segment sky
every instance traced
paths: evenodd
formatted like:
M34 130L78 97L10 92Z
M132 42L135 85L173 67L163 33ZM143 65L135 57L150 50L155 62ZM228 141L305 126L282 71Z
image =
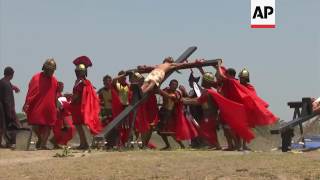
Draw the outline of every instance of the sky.
M303 1L299 0L276 0L276 29L250 29L250 0L237 1L231 0L204 0L200 1L188 0L163 0L159 1L141 0L130 1L116 0L27 0L0 0L0 72L7 66L12 66L15 70L15 76L12 82L21 88L21 93L15 95L17 113L21 110L27 90L28 83L33 75L41 70L42 65L46 58L51 57L55 58L57 65L56 77L65 83L65 91L71 92L75 80L73 60L78 56L85 55L92 59L93 67L88 70L88 78L98 88L102 86L102 77L107 74L114 76L118 71L132 68L142 64L152 65L160 63L164 57L171 56L177 58L188 46L197 46L198 50L191 56L190 60L201 58L209 59L222 58L226 66L235 68L238 72L245 67L250 71L251 81L256 88L259 95L270 104L270 109L283 120L292 120L293 111L287 107L287 101L299 101L303 97L320 97L320 76L319 72L320 64L320 0ZM181 74L172 75L169 79L176 78L183 84L187 85L187 78L190 71L186 70ZM207 72L214 69L207 68Z

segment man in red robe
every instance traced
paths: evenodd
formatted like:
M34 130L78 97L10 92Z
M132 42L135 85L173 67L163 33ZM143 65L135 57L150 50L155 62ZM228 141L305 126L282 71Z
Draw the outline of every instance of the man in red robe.
M32 126L34 131L38 138L36 146L39 149L47 149L46 145L51 129L55 124L57 118L56 95L58 87L58 83L56 79L53 75L56 68L56 64L54 59L47 59L44 64L42 68L42 72L38 73L34 75L29 83L29 86L23 109L25 113L26 111L28 122Z
M85 135L84 128L89 128L92 135L96 135L101 131L102 127L99 116L100 110L99 99L91 83L87 78L87 68L92 66L91 60L85 56L81 56L76 59L73 62L76 66L75 72L77 79L73 88L72 103L71 101L72 111L72 116L73 122L76 126L79 136L80 140L80 144L78 149L86 149L90 147L88 143Z
M111 76L108 75L104 76L103 81L104 87L99 90L98 92L100 100L102 118L103 126L107 126L118 114L120 114L123 109L123 107L120 101L120 99L116 91L113 87L112 84L112 80ZM105 148L109 149L113 148L115 146L119 145L119 130L118 128L114 128L109 134L106 138L107 143Z
M223 68L219 62L215 67L217 70L217 74L218 78L223 84L221 88L222 94L227 98L238 103L243 104L246 110L247 116L247 122L249 126L253 128L258 125L269 125L275 123L278 119L272 112L267 109L268 104L254 93L244 86L240 84L238 80L234 78L235 74L235 71L231 69L227 69Z
M250 80L249 71L245 68L241 70L238 75L240 83L253 93L256 94L256 91L253 85L251 83L250 85Z
M216 104L212 99L207 96L203 96L200 98L196 100L198 101L189 101L192 99L184 98L183 100L184 104L186 104L201 105L202 113L201 112L202 115L201 120L197 123L199 123L199 136L206 140L208 144L214 148L218 149L217 150L221 149L217 136L218 116L218 108ZM211 89L214 79L214 75L211 73L204 73L202 80L202 87L206 89Z
M163 150L172 148L171 147L168 140L168 136L172 136L176 142L180 145L181 148L185 148L181 140L189 140L194 137L198 135L196 130L192 123L186 119L183 110L183 105L180 100L182 97L181 92L177 91L178 85L178 81L174 79L169 82L169 87L159 91L161 96L162 94L163 100L163 105L160 111L160 120L158 129L158 133L162 138L166 145Z
M202 86L203 84L204 89L200 98L184 99L185 103L197 104L201 104L203 111L203 119L201 123L200 121L199 133L203 138L207 139L208 142L214 145L219 149L220 146L217 140L216 128L218 116L218 109L220 122L224 124L229 126L231 130L238 134L240 136L248 141L250 141L254 136L247 124L246 121L247 118L244 106L240 104L236 103L225 98L218 92L214 89L212 89L212 85L214 80L213 74L209 73L204 73Z
M244 86L250 91L254 94L257 94L255 89L254 86L249 83L250 82L249 71L245 68L241 70L238 75L240 83ZM242 141L242 149L245 150L249 150L251 149L247 146L246 141ZM268 106L266 103L266 107Z
M70 106L70 98L62 95L63 90L64 86L63 82L58 82L57 102L58 104L58 118L53 129L53 138L50 140L53 144L55 148L59 148L62 144L62 146L67 144L73 137L75 133L75 128L72 121L71 117Z
M230 126L226 124L224 118L220 116L219 121L221 125L224 132L224 135L226 138L228 146L225 150L229 151L230 150L235 150L237 146L240 146L240 143L238 139L234 133L230 128ZM210 73L210 75L207 79L211 79L212 80L208 82L209 86L214 88L216 89L218 93L222 94L221 89L222 83L215 81L215 78L210 76L213 74ZM202 67L200 67L198 68L202 75L205 76L205 74L209 75L209 74L204 71ZM202 61L200 60L195 60L200 62Z

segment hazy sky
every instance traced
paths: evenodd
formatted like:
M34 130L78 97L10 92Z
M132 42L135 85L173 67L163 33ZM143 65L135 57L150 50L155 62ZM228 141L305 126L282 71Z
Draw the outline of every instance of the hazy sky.
M233 67L238 71L245 67L249 68L252 83L256 86L259 95L271 104L270 109L282 119L292 119L292 112L286 105L287 101L301 100L301 97L320 96L320 77L319 73L320 63L320 0L303 1L299 0L276 0L276 29L250 29L250 0L237 1L233 0L206 0L201 1L187 0L163 0L159 1L143 0L128 1L116 0L67 0L0 0L0 66L2 71L5 66L11 65L16 71L13 83L19 86L22 92L16 96L17 111L20 111L24 101L28 83L33 74L40 71L44 60L48 57L55 57L58 67L56 74L57 78L65 83L65 90L71 92L75 78L72 60L81 55L86 55L93 60L93 67L89 69L89 78L97 88L102 85L101 80L105 74L115 75L120 69L128 69L140 64L156 64L161 62L164 57L169 56L177 57L189 46L197 45L198 49L191 58L223 58L226 66ZM190 71L185 71L182 75L171 76L181 80L184 84Z

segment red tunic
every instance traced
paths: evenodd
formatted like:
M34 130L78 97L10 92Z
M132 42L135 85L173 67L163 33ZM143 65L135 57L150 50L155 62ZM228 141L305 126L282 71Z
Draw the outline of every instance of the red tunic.
M53 126L57 119L56 96L58 86L58 82L54 76L50 77L45 76L42 72L33 76L30 82L25 102L25 104L29 106L26 113L27 115L28 123L32 125L46 125Z
M83 125L87 125L93 135L97 134L101 131L102 127L99 116L100 110L99 99L90 81L86 79L80 82L74 86L73 93L77 94L81 97L80 98L76 103L72 104L72 118L75 124Z

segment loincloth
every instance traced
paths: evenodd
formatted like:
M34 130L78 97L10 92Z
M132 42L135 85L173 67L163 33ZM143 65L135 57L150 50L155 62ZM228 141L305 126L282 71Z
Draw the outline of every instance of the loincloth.
M155 69L149 73L145 80L145 82L147 82L151 81L155 82L156 86L158 86L159 88L160 83L164 80L165 74L165 72L163 70L159 69Z

